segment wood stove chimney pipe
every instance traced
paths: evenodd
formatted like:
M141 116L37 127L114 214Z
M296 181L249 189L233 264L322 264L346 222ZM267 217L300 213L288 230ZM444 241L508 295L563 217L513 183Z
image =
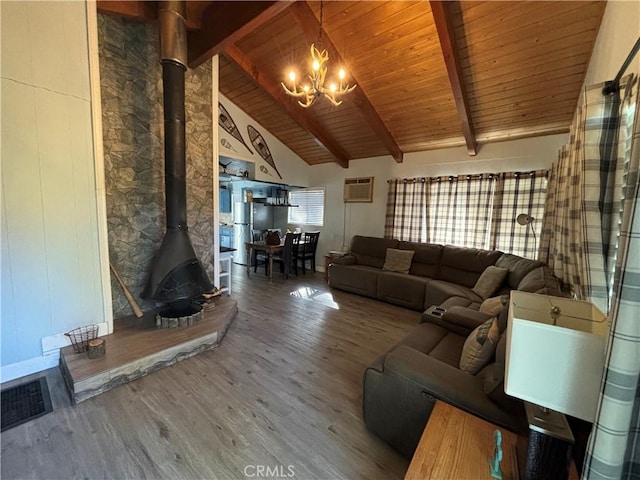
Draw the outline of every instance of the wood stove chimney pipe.
M185 94L185 75L187 58L186 15L186 7L184 1L171 0L158 3L159 12L161 59L163 76L165 158L165 196L167 229L187 230L186 183Z

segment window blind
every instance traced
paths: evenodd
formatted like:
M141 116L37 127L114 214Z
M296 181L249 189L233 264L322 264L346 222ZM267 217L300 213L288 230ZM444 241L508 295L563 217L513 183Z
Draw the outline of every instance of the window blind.
M289 192L289 203L293 205L299 205L296 207L289 207L288 212L288 223L298 225L324 226L324 215L325 193L324 188L307 188L305 189L294 190Z

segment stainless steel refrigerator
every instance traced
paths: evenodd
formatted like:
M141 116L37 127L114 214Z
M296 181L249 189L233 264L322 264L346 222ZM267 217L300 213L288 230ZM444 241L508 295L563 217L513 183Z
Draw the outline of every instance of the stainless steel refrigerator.
M234 247L236 250L233 254L233 261L238 264L247 265L248 262L245 243L252 241L252 230L266 230L274 227L273 207L267 206L261 203L253 202L235 202L233 210L234 220Z
M233 259L234 263L245 265L247 264L247 259L245 243L251 240L251 232L252 214L251 203L243 202L234 202L233 208L234 230L234 247L236 250L233 254Z
M254 202L253 204L252 220L251 224L253 229L261 231L269 229L276 228L274 222L274 207L265 205L264 203Z

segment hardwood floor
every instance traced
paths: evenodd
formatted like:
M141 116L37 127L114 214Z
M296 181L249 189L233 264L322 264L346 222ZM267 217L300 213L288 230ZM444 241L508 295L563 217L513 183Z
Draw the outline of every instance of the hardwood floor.
M329 290L319 273L285 279L277 275L270 284L262 274L247 276L243 268L233 268L233 295L240 309L221 346L74 406L59 401L53 413L2 433L2 479L138 478L209 479L258 478L259 466L272 469L261 476L306 479L402 479L409 463L366 430L361 418L362 376L365 366L407 332L418 321L419 313L343 292ZM58 380L54 388L62 388Z

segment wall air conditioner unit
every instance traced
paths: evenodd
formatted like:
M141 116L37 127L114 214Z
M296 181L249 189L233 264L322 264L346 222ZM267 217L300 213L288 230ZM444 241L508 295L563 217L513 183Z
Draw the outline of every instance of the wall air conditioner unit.
M344 182L344 203L371 203L373 198L373 193L374 177L361 177L359 178L347 178Z

